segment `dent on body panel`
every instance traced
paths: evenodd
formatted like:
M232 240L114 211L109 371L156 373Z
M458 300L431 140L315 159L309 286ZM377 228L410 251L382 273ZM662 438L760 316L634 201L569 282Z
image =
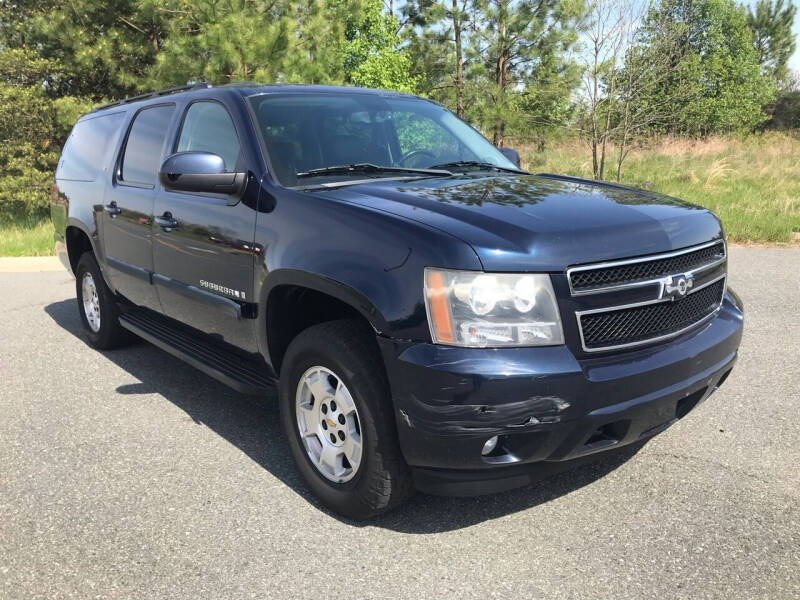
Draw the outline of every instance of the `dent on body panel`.
M569 386L554 387L554 378L568 378L581 372L580 366L571 354L562 347L504 350L469 349L415 343L404 348L395 342L381 340L383 355L391 357L386 362L393 388L392 393L402 421L408 427L436 434L539 431L565 420L575 410L577 390Z
M522 400L500 404L453 404L435 405L412 395L405 398L405 402L397 405L402 418L408 427L439 435L471 433L516 433L522 431L542 431L555 424L562 422L566 410L571 406L571 402L556 396L539 396L533 395Z

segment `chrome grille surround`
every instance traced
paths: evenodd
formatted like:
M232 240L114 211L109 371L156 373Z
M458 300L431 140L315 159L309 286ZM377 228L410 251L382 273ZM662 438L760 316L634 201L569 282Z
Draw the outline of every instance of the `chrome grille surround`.
M726 289L727 271L727 249L724 240L715 241L672 252L621 260L570 267L566 272L571 295L574 299L576 320L582 349L588 353L603 352L654 343L675 337L713 318L720 310ZM658 272L661 276L621 281L614 281L612 285L601 285L586 289L574 289L573 274L613 269L619 267L626 268L625 273L634 274ZM692 266L689 270L671 273L665 270L665 265L682 267L688 264ZM609 306L602 306L601 298L606 298ZM634 270L627 269L627 265L634 265ZM676 287L683 287L677 294ZM691 301L683 304L688 297Z
M677 251L635 258L571 267L567 271L567 278L572 296L615 291L635 286L644 286L658 283L666 277L677 272L684 272L696 274L723 263L727 257L726 246L724 240L716 240L711 242ZM595 281L605 280L609 283L590 285L585 284L593 277ZM642 275L637 277L637 272Z

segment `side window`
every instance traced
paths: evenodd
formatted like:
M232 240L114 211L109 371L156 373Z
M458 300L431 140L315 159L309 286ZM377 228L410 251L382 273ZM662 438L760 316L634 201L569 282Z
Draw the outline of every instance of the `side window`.
M174 105L169 105L143 109L135 118L129 134L121 164L121 173L120 177L123 182L154 186L156 182L161 159L161 155L163 144L174 110Z
M222 157L227 172L234 172L239 158L240 150L240 144L232 120L224 106L216 102L201 101L191 104L186 112L175 152L192 151L211 152Z
M103 168L109 149L115 142L123 121L124 113L118 112L85 119L75 125L64 147L56 174L56 179L83 181L93 181Z

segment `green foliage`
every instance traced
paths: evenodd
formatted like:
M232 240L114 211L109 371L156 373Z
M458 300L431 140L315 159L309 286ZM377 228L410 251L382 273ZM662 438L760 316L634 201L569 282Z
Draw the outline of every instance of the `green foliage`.
M281 75L294 27L290 3L254 2L250 0L231 0L225 3L214 0L197 0L191 3L180 0L169 0L167 8L174 16L167 25L167 35L151 74L151 87L181 85L191 80L223 83L254 80L273 82Z
M661 79L662 85L653 86L648 96L641 99L644 105L669 105L673 109L670 121L664 127L668 132L701 135L723 132L750 131L768 119L763 107L774 98L775 90L772 81L761 73L758 57L752 44L753 36L747 25L745 11L731 0L664 0L647 15L639 48L633 50L644 56L644 63L652 65L650 77ZM662 61L664 40L675 46L669 54L674 60Z
M53 225L49 219L32 215L21 217L16 216L10 219L0 216L0 256L43 256L52 255L54 250Z
M582 0L475 0L473 7L475 18L476 35L471 38L471 53L480 58L473 73L483 80L485 89L481 115L471 115L486 129L491 129L494 143L501 147L508 130L530 129L534 122L548 122L548 114L524 114L522 108L565 109L571 89L577 84L577 73L567 55L577 40L576 23L584 15L586 8Z
M383 14L381 0L303 0L283 2L197 0L191 3L180 0L169 0L167 8L174 16L166 26L166 36L150 74L150 87L181 85L193 79L222 83L241 81L338 84L344 83L409 91L415 90L416 79L409 74L410 64L407 55L398 49L397 24L393 17Z
M21 49L0 51L0 64L2 75L0 83L0 176L0 217L26 213L45 214L47 207L47 193L52 175L51 170L57 159L58 143L52 102L46 95L41 82L49 70L49 62L38 58L33 52Z
M451 20L445 5L448 0L411 0L403 6L403 18L408 24L404 31L406 47L410 62L410 71L418 80L418 92L427 97L433 98L450 106L456 106L455 82L456 60L455 43Z
M396 32L398 27L394 17L383 13L382 0L365 0L362 10L347 19L344 33L343 60L345 80L356 86L387 89L408 92L414 92L421 77L411 74L411 64L408 54L404 51L398 51L399 39Z
M583 0L468 0L416 0L405 7L403 16L414 26L406 33L413 72L425 75L419 86L425 94L454 109L458 108L458 59L460 42L464 77L462 90L465 118L493 135L495 143L502 144L504 137L524 138L537 137L566 124L572 113L571 95L578 81L579 71L568 55L577 40L576 24L586 10Z
M57 147L53 144L55 133L52 103L46 98L41 90L34 87L22 87L1 83L0 88L0 183L0 215L10 215L27 213L46 214L49 184L52 177L52 169L57 159Z
M167 13L163 10L165 2L161 0L83 0L71 2L56 0L31 0L22 4L23 8L11 0L2 0L0 12L2 44L7 48L35 48L40 58L51 61L58 69L47 77L48 89L55 95L85 96L98 100L106 96L117 97L132 93L144 83L148 70L160 48Z
M754 38L753 42L761 65L764 72L770 75L778 82L783 82L788 75L787 62L796 49L796 39L792 30L796 9L790 0L788 5L782 0L758 0L755 9L748 9L747 22L753 33Z
M0 52L0 154L0 218L26 214L42 216L48 212L49 189L60 148L76 119L92 107L89 102L66 96L54 100L47 94L47 81L49 76L56 71L51 60L39 58L34 52L24 49L10 49Z
M791 129L800 130L800 74L793 79L789 79L779 93L775 103L770 107L771 117L769 126L774 129Z

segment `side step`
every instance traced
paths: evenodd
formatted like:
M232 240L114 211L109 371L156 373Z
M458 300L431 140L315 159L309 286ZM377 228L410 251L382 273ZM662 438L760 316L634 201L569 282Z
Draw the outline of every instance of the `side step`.
M202 334L193 333L165 318L143 310L135 310L119 315L120 325L165 351L242 393L254 395L262 395L274 389L274 380L266 375L267 365L244 357L228 349L203 338Z

